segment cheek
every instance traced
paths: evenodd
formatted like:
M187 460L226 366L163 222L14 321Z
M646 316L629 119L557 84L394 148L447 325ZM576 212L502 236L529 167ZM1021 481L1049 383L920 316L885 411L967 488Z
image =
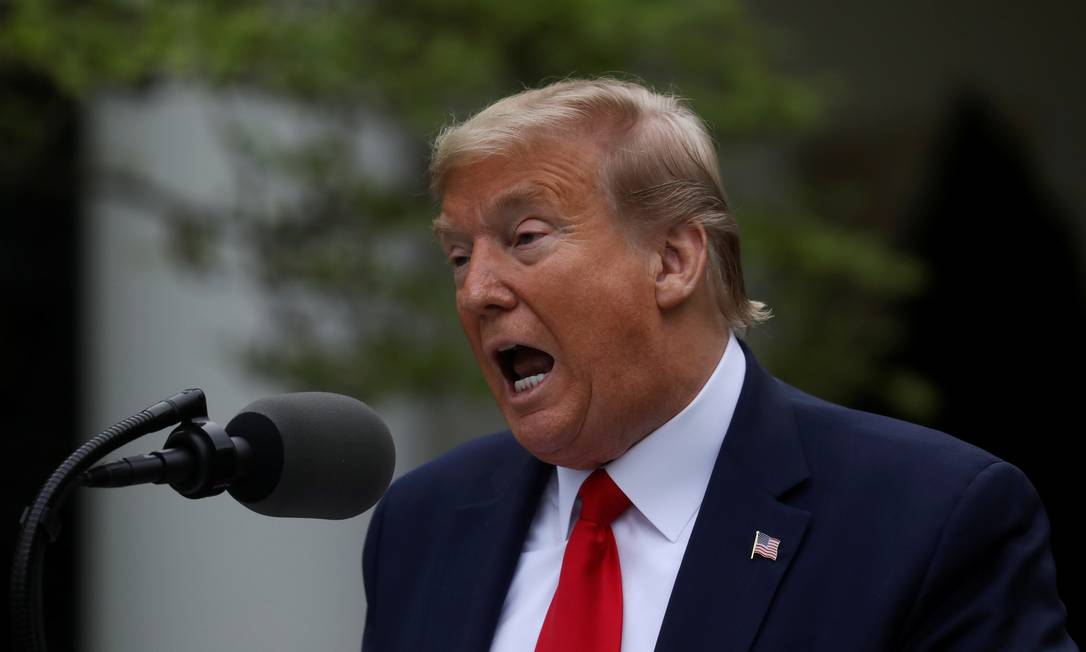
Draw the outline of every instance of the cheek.
M607 375L622 372L636 366L646 357L647 349L655 339L653 335L656 324L655 304L650 293L646 292L644 286L628 283L598 285L590 292L567 295L567 305L571 307L566 330L569 346L586 365L586 370L596 370ZM623 382L623 378L604 378L605 382Z
M488 368L487 361L481 347L481 337L479 333L477 322L458 309L458 315L462 330L471 349L484 376L488 374Z

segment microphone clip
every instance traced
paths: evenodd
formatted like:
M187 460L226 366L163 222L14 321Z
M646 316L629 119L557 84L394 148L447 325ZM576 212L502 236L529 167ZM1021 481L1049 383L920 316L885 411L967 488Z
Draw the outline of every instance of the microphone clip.
M169 434L164 448L185 451L192 462L186 463L187 473L169 482L170 486L183 496L194 499L217 495L226 490L241 474L251 449L244 439L232 437L218 424L205 418L184 422Z
M117 487L148 483L167 484L185 497L194 499L217 495L229 488L245 469L252 449L244 439L230 436L222 426L202 416L183 422L169 434L163 450L93 467L83 475L83 485L94 487Z

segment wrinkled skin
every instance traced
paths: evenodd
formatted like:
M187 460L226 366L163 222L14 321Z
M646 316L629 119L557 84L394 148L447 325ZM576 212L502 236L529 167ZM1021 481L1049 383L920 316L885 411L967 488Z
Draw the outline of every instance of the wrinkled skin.
M667 234L635 238L621 227L599 187L597 176L598 145L590 142L550 141L532 149L531 158L490 157L454 169L445 180L441 213L434 228L453 268L458 314L468 340L490 388L515 437L527 450L546 462L579 468L593 468L617 457L684 407L700 388L722 351L725 332L716 319L704 339L711 344L690 354L692 341L676 342L690 321L688 300L677 308L670 302L661 302L661 282L668 274ZM517 393L499 364L497 351L512 344L534 347L554 357L553 367L539 386ZM698 305L712 306L707 298Z

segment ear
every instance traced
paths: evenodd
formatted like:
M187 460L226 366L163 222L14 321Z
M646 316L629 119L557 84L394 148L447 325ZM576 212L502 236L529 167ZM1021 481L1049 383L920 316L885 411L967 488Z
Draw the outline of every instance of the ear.
M704 227L699 224L681 224L671 228L658 248L659 264L655 279L657 305L662 310L668 310L679 306L694 293L698 285L702 281L707 260L708 239Z

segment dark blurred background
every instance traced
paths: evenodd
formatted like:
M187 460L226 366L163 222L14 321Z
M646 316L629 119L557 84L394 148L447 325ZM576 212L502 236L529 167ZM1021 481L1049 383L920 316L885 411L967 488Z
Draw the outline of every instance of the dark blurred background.
M448 272L428 232L433 210L426 193L427 144L441 125L525 86L569 75L628 75L689 98L717 135L724 177L740 223L751 293L774 308L776 318L749 336L762 362L780 378L828 399L944 429L1023 468L1048 509L1061 589L1075 638L1081 640L1083 538L1075 530L1072 454L1086 325L1086 184L1082 184L1086 117L1079 38L1086 10L1081 2L799 2L556 0L512 4L437 0L289 2L0 0L0 208L5 227L0 258L6 435L0 445L12 471L2 502L3 560L9 559L19 514L54 467L91 434L188 385L208 389L213 417L224 421L250 400L277 391L321 389L352 394L375 405L391 422L400 455L397 474L500 422L456 324ZM54 650L303 649L356 649L364 610L358 561L366 518L339 524L274 522L219 499L193 503L152 488L100 493L68 507L63 534L47 557L47 625Z

